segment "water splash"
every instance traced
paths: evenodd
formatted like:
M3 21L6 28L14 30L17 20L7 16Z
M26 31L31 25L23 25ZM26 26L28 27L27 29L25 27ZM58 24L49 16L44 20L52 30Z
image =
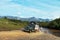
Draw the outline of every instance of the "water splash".
M49 29L41 27L40 26L40 31L46 33L50 34L50 33Z

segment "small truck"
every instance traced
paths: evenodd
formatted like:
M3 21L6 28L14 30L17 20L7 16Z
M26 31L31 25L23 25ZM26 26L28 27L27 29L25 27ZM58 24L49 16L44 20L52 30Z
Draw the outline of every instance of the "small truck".
M26 32L30 32L28 33L32 32L36 32L35 27L36 29L35 25L36 27L36 22L30 22L30 24L24 28L25 33Z

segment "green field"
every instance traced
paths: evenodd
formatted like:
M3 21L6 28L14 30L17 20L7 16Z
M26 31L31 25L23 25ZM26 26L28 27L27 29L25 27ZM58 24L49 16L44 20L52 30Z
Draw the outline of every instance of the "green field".
M11 19L1 18L0 21L0 31L4 30L2 31L9 30L14 30L19 29L26 26L27 24L27 22L23 21L25 22L19 21L21 20L17 20Z

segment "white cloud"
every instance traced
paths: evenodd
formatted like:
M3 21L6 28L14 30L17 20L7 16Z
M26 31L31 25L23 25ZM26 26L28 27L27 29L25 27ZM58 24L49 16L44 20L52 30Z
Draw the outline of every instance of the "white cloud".
M3 0L1 1L0 2L1 2L0 5L0 14L10 15L14 16L25 17L31 17L32 16L45 18L54 18L52 19L60 17L60 11L54 11L52 12L48 11L50 12L39 9L34 8L21 5L22 4L18 4L10 3L9 2L12 0ZM57 9L58 8L59 10L59 7L56 7L45 4L41 3L43 4L40 4L40 5L51 8L56 8ZM8 3L9 3L10 4L6 4ZM4 2L3 3L3 1L4 1Z
M53 19L58 18L60 17L60 11L54 11L50 13Z
M60 9L60 7L52 5L47 4L45 3L39 2L35 3L40 6L46 7L47 8L56 9ZM58 5L58 4L57 3L57 5Z
M22 14L20 13L22 12L17 12L18 15Z
M24 11L29 12L40 14L46 14L48 12L41 10L35 8L27 7L24 6L23 9Z
M8 4L13 0L0 0L0 5Z

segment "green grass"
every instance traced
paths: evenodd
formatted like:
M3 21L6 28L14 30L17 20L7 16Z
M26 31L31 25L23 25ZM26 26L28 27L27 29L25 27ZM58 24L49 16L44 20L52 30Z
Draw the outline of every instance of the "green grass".
M27 24L27 22L24 22L17 20L14 21L14 20L1 18L0 21L0 31L4 30L2 31L7 30L15 30L25 27Z

